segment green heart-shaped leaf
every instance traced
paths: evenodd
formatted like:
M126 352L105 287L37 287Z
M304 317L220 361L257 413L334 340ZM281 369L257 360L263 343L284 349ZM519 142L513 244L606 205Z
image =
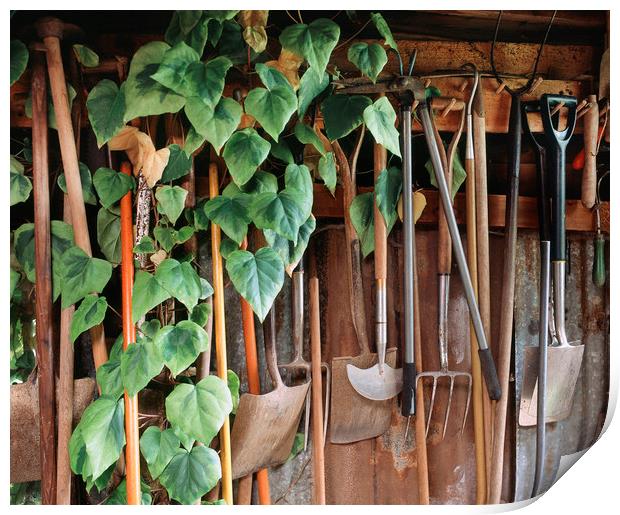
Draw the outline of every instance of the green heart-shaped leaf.
M329 84L329 75L325 72L319 81L320 76L310 70L310 72L306 71L301 77L298 92L298 116L300 120L303 119L308 108L314 99L318 96L326 89Z
M163 367L163 359L159 347L149 338L140 338L135 343L128 345L127 349L121 355L120 363L122 382L129 395L133 396L146 387L151 379L160 373Z
M366 125L374 137L376 142L382 145L394 154L400 157L399 132L395 127L396 118L396 114L388 98L384 96L380 98L364 110L363 117Z
M125 98L126 108L124 120L128 121L138 117L168 113L174 113L180 110L185 104L185 97L157 82L150 76L157 72L167 50L171 48L168 44L160 41L153 41L141 47L133 56L125 85Z
M402 191L402 172L399 168L391 167L382 171L377 179L375 186L375 195L377 206L385 221L389 233L398 216L397 211L398 200Z
M200 279L190 262L185 262L181 263L174 259L165 259L158 266L154 276L160 285L167 290L170 295L176 298L186 306L189 311L197 304L202 292Z
M254 117L260 124L265 131L276 141L290 118L297 108L297 99L291 86L288 82L285 86L276 86L271 89L261 88L255 88L250 91L247 96L244 103L246 112Z
M90 124L97 138L97 143L100 148L114 136L117 134L124 125L125 105L125 95L123 87L119 88L114 82L108 79L103 79L90 91L86 103Z
M10 40L10 85L12 85L21 77L27 66L29 55L28 49L24 43L18 40Z
M304 165L289 164L285 171L285 190L281 193L291 193L300 194L295 196L296 201L298 202L302 210L302 222L310 216L312 210L313 200L313 181L309 169Z
M458 191L467 178L467 173L463 166L458 152L455 152L452 163L453 172L452 177L452 183L450 186L451 197L453 201ZM425 164L425 168L429 175L431 184L435 187L438 187L436 181L433 165L430 156ZM446 146L444 142L444 147Z
M95 173L93 179L93 183L102 204L105 208L108 208L117 202L128 192L133 189L135 185L135 181L133 177L106 167L101 167Z
M371 13L371 18L381 36L384 38L386 44L391 48L398 51L398 47L394 39L391 31L387 23L383 17L380 13Z
M84 202L91 205L96 205L97 203L93 188L93 180L88 166L81 162L79 164L79 172ZM65 174L63 172L58 176L57 183L60 189L65 193L67 193Z
M88 68L97 67L100 61L99 57L93 50L86 46L81 44L73 44L73 50L75 55L79 63Z
M175 11L172 17L171 21L165 34L165 39L171 46L183 41L191 47L201 56L203 52L208 38L211 36L209 28L210 18L203 13L199 19L189 32L184 32L180 24L180 13L185 11ZM187 28L187 23L184 28Z
M212 312L211 302L204 302L195 306L190 315L190 320L194 322L201 327L205 327Z
M380 45L376 43L370 44L363 42L353 44L349 47L348 54L348 60L354 64L362 73L371 79L374 83L388 61L387 55L385 49Z
M110 263L104 260L88 256L83 250L78 247L71 247L63 253L60 259L61 274L62 308L66 308L84 298L87 294L95 292L100 293L109 281L112 271L112 267Z
M203 11L199 10L181 10L176 12L178 13L178 17L180 28L184 34L188 34L196 25L198 23L202 16Z
M149 311L159 304L171 297L170 293L166 290L154 276L147 272L139 270L136 274L133 290L132 305L132 317L133 321L138 321Z
M140 326L140 330L145 337L152 339L161 327L161 322L157 319L151 319L153 320L146 321Z
M270 90L277 87L292 88L290 83L283 73L271 66L268 66L262 63L256 63L255 69L265 87Z
M251 199L248 194L240 193L232 197L222 195L215 197L204 204L204 212L211 222L218 225L227 236L240 245L247 233L248 224L250 223L249 210Z
M96 379L102 394L111 398L117 399L123 395L124 386L123 386L121 373L120 352L118 356L110 356L109 360L98 367L96 373Z
M75 342L78 336L89 329L103 322L108 305L105 297L99 297L96 295L87 295L81 303L78 309L74 313L71 321L70 334L71 342Z
M307 125L301 123L297 123L294 129L294 133L296 137L302 144L307 145L312 145L321 156L324 156L326 152L323 144L319 137L313 129Z
M157 207L158 212L166 216L173 225L184 210L185 204L185 200L187 196L187 190L179 186L169 186L168 185L158 187L155 193L155 198L158 200Z
M283 262L275 251L269 247L260 248L255 255L248 251L240 250L231 253L226 261L226 269L235 288L240 294L251 306L261 321L265 318L283 284L284 278L284 269Z
M189 120L197 131L205 137L208 142L212 145L218 154L223 145L227 142L239 124L243 111L241 107L235 100L223 96L214 108L207 106L203 103L192 104L188 104L185 110Z
M226 75L228 71L232 66L232 62L227 57L219 56L204 63L200 62L196 62L190 65L187 72L186 82L188 90L191 92L189 96L196 96L206 104L213 107L219 102L224 89Z
M298 229L308 216L306 207L307 199L299 192L295 190L285 190L279 193L267 192L255 196L251 207L251 218L258 229L270 229L284 237L292 241L296 244Z
M371 99L365 96L347 95L342 94L340 95L332 95L326 98L321 105L321 109L324 119L325 130L328 138L332 141L342 138L350 133L358 127L364 122L363 114L366 108L372 104Z
M210 375L200 381L195 385L189 384L181 384L176 386L166 399L165 404L167 417L171 424L178 427L189 436L203 443L208 445L221 428L232 409L232 398L226 382L216 376Z
M11 171L10 174L10 207L21 202L25 202L29 197L32 190L32 181L22 173L18 173Z
M151 78L170 90L177 92L185 96L192 96L192 88L188 83L189 77L187 77L189 68L194 62L201 67L203 65L199 61L200 57L196 51L184 42L181 41L165 51L160 64L156 72L151 75Z
M252 177L248 182L239 188L241 192L253 195L266 192L278 192L278 182L276 176L271 173L259 170ZM235 183L230 183L225 190Z
M195 361L199 354L209 348L209 343L208 336L204 329L193 322L189 320L183 320L177 324L165 326L157 332L154 341L161 351L164 362L174 375L176 376L187 368ZM169 420L172 420L169 415L170 414L167 407L167 413Z
M198 446L189 451L180 448L159 477L159 481L166 489L171 498L176 500L183 504L191 505L195 503L215 486L221 477L221 466L217 452L208 447Z
M121 481L121 482L103 504L107 505L128 505L127 496L126 478ZM141 480L140 484L141 492L141 505L151 505L152 501L149 485L145 481Z
M229 369L227 372L227 383L231 394L232 404L232 414L236 414L237 407L239 402L240 388L240 380L236 373Z
M289 271L297 265L301 259L307 247L311 235L314 231L316 226L316 220L312 214L299 229L298 236L297 245L295 245L289 240L268 229L264 230L264 235L266 240L270 247L276 251Z
M351 203L349 210L350 217L359 239L362 253L364 258L374 250L374 201L372 192L368 192L363 194L356 196Z
M280 142L271 141L271 153L274 157L287 164L293 163L294 159L291 151L288 145L283 140L278 141Z
M241 186L248 182L260 164L266 159L270 149L270 143L264 139L252 128L246 128L233 134L225 145L223 152L223 157L227 167L234 181L237 185Z
M180 448L180 441L172 429L167 429L163 431L154 426L150 426L145 430L140 439L140 450L147 463L149 472L153 479L157 479Z
M167 147L170 151L168 162L162 174L161 181L163 183L170 182L188 174L192 165L192 161L178 144L172 144Z
M328 152L319 159L318 168L319 175L323 180L325 185L333 196L335 192L337 181L337 172L334 153L332 152Z
M286 27L282 32L279 39L282 46L305 58L308 62L311 70L320 78L322 78L330 58L332 52L338 42L340 34L340 28L336 23L329 19L320 18L308 24L297 24Z

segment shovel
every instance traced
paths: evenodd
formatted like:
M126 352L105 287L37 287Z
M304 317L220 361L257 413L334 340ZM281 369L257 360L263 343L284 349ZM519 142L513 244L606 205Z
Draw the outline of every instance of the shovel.
M395 364L396 348L387 349L387 288L386 284L387 270L387 230L383 216L380 212L375 201L374 211L375 265L376 297L375 309L376 339L376 344L378 363L368 368L359 368L353 363L349 363L346 367L349 380L356 392L368 399L376 401L383 401L388 400L397 395L402 388L402 370L393 368L386 363L386 355L390 363ZM374 153L375 183L380 173L386 168L387 154L385 147L375 143Z
M260 469L284 463L290 453L310 383L289 387L284 384L278 372L275 342L275 312L273 307L263 325L266 359L268 371L275 389L266 395L245 394L241 396L231 436L232 460L232 475L233 479L248 475Z

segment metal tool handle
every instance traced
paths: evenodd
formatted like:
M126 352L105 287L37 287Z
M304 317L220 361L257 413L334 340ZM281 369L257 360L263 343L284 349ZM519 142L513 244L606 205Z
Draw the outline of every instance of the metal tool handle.
M565 168L566 148L574 131L576 120L576 112L577 98L568 96L544 94L540 100L540 110L547 143L547 148L549 155L549 164L553 166L549 174L549 180L552 208L551 219L552 223L551 234L551 261L564 261L566 257L565 216L565 205L566 201L565 190ZM553 124L551 112L552 108L561 103L568 109L567 126L561 131L557 130Z
M303 345L304 315L304 275L303 268L299 266L292 274L292 312L293 322L292 320L293 332L294 355L292 361L295 362L302 359Z
M549 314L550 270L550 242L542 240L540 244L541 257L540 286L539 331L539 359L537 393L537 425L536 448L536 460L534 482L532 493L533 498L540 493L544 477L544 467L546 451L545 446L545 421L546 417L545 408L547 365L548 332Z
M478 342L482 370L490 398L497 401L501 395L501 389L492 355L488 347L475 297L462 243L451 202L447 184L445 179L437 145L432 133L430 122L430 115L426 103L421 102L416 111L421 121L433 165L441 199L444 208L453 245L453 251L456 259L463 284L472 322Z
M413 214L412 183L411 115L411 105L403 105L401 111L402 143L403 150L402 163L403 185L403 216L404 238L404 295L405 317L405 340L403 366L403 385L401 403L401 412L403 416L410 416L415 414L415 399L416 377L414 345L414 272L413 268L415 248L415 232Z
M375 196L374 209L374 237L375 247L374 256L376 291L376 317L375 321L376 333L376 347L378 358L379 371L382 372L385 359L387 344L387 287L386 283L387 273L387 228L383 216L379 210L377 204ZM374 149L374 165L375 185L377 182L378 178L381 173L387 166L387 150L381 145L375 142Z
M265 348L265 353L267 368L273 384L274 388L278 388L284 386L284 384L279 373L277 365L277 357L275 345L276 324L274 307L273 306L262 324Z

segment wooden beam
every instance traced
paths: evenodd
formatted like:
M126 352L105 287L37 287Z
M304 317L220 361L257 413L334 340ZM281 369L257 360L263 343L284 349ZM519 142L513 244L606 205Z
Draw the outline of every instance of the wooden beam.
M342 189L338 187L334 198L323 185L314 184L314 197L313 214L318 218L343 218L343 202ZM580 200L567 200L566 219L566 229L570 231L595 232L596 227L595 213L583 207ZM519 208L518 227L524 229L538 229L538 223L536 197L519 197ZM500 228L504 227L505 213L505 195L489 195L489 227ZM427 200L427 205L417 223L421 225L436 225L438 212L438 195L436 190L422 190ZM465 195L459 192L455 199L455 212L458 224L465 225ZM609 202L603 202L601 206L601 230L609 234ZM358 194L373 191L373 188L365 187L359 187Z

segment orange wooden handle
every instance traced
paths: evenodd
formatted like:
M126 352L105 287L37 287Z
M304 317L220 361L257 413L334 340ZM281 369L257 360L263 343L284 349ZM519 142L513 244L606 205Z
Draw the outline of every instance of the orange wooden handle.
M581 200L584 207L591 209L594 205L596 201L596 181L597 175L596 164L597 142L597 135L599 123L599 112L596 95L591 95L587 98L591 105L590 109L584 114L584 167L582 172L581 195Z
M131 191L122 197L120 202L121 214L121 272L123 335L123 349L127 350L128 346L135 343L136 333L132 317L132 295L134 271L133 258L133 232ZM124 395L126 446L125 452L127 504L132 505L141 505L140 472L139 430L138 419L138 399L136 395L130 397L125 389ZM124 161L121 166L121 172L127 175L131 175L131 165Z

